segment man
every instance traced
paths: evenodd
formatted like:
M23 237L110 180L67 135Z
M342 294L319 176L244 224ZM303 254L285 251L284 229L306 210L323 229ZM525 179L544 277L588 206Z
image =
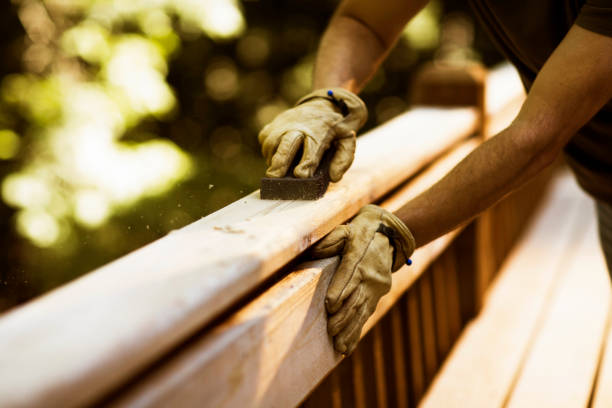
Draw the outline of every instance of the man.
M406 262L414 249L467 222L551 164L563 150L582 187L596 199L602 245L611 271L612 261L612 0L536 0L529 2L510 2L502 0L471 0L473 8L497 44L519 71L529 93L524 105L511 125L476 149L439 182L393 214L375 205L365 206L352 221L335 229L313 248L314 257L327 257L339 254L343 257L327 291L328 330L339 353L350 353L355 348L363 325L391 284L391 274ZM365 105L356 95L371 77L394 44L405 25L427 2L422 0L388 0L381 2L366 0L343 0L322 39L315 66L314 92L301 99L295 107L281 114L262 130L259 137L268 165L267 176L284 176L300 145L304 147L302 159L293 172L298 177L309 177L316 168L325 150L333 144L337 149L330 168L331 181L338 181L351 164L355 148L355 133L367 119Z

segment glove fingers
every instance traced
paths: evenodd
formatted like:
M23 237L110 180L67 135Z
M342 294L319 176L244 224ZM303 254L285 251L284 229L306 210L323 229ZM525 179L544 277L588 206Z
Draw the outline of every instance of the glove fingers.
M262 149L262 153L266 161L267 166L270 166L272 158L277 149L278 146L281 141L282 133L270 133L263 141L261 144Z
M329 174L331 181L338 182L342 177L344 173L348 170L352 163L354 158L356 146L356 133L340 124L336 126L339 135L342 135L337 139L336 146L336 151L330 165Z
M365 292L361 284L351 295L338 311L333 315L329 316L328 321L328 332L332 337L335 336L350 323L361 306L365 301Z
M258 136L258 140L260 145L263 145L264 142L268 137L272 129L272 128L271 124L268 124L259 132Z
M294 170L294 176L301 178L305 178L312 177L318 166L327 147L319 140L307 134L304 141L304 151L299 164Z
M304 134L301 131L294 130L286 132L280 139L280 142L274 154L271 159L269 167L266 173L266 177L283 177L292 163L295 156L304 138Z
M345 242L349 235L349 225L340 225L333 230L312 248L311 254L315 259L328 258L333 256L342 254L344 248Z
M325 302L328 313L333 314L339 310L345 300L349 297L362 281L362 273L355 258L360 259L362 254L344 252L340 265L336 271L328 288Z
M334 348L339 352L346 355L351 354L358 344L363 326L369 317L371 313L368 313L367 303L364 303L359 309L352 320L350 322L334 339Z

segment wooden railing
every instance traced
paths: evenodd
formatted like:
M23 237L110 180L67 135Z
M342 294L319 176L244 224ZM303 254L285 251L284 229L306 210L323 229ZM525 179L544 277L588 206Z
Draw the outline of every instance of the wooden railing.
M394 273L392 291L384 297L364 329L362 343L348 360L335 353L326 331L326 317L322 300L338 259L309 262L295 267L298 255L336 226L355 214L364 203L376 202L393 211L431 185L480 143L483 137L467 138L475 134L486 137L510 122L522 103L522 90L516 74L505 67L488 74L484 106L461 108L415 108L359 138L355 162L340 183L332 185L326 195L316 202L260 201L258 191L192 224L5 315L0 320L0 398L3 406L80 406L99 402L119 406L292 406L298 404L360 406L371 400L405 407L418 401L467 320L477 311L485 289L534 206L547 178L543 176L496 206L462 231L454 231L415 252L413 266Z

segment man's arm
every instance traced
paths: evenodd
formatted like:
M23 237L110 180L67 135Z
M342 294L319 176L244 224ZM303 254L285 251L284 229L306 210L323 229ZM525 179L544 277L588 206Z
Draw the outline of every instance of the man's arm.
M440 181L395 213L411 229L418 247L425 244L458 226L465 223L518 187L553 162L570 138L599 110L612 98L612 38L595 33L574 25L543 67L536 79L518 116L508 128L484 143L470 154Z
M293 169L293 175L300 178L308 178L314 174L326 150L333 144L336 148L328 170L331 181L336 182L340 180L353 161L356 143L356 133L364 124L367 119L367 108L356 94L376 70L396 40L405 24L428 0L386 0L381 4L366 0L344 0L340 5L322 39L317 56L314 79L315 90L302 98L296 106L282 113L260 131L258 137L268 168L265 174L269 177L284 177L299 151L303 151L298 165Z
M370 0L344 0L339 6L322 38L315 65L314 80L314 88L335 87L342 87L357 94L372 76L396 41L405 25L429 0L387 0L383 4Z

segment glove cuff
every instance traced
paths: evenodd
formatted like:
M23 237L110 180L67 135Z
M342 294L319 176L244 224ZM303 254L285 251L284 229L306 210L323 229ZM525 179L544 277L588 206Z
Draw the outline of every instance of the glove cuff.
M392 267L392 272L396 271L409 262L410 257L414 251L416 246L415 240L410 230L399 218L392 213L378 206L370 204L364 207L360 212L365 212L376 211L379 215L380 222L377 231L387 236L394 248L394 257Z
M362 99L355 94L343 88L337 87L332 88L321 88L310 93L301 98L296 104L296 106L314 99L324 99L329 101L338 108L344 117L343 122L350 126L353 130L357 131L364 125L367 120L368 114L366 106Z

